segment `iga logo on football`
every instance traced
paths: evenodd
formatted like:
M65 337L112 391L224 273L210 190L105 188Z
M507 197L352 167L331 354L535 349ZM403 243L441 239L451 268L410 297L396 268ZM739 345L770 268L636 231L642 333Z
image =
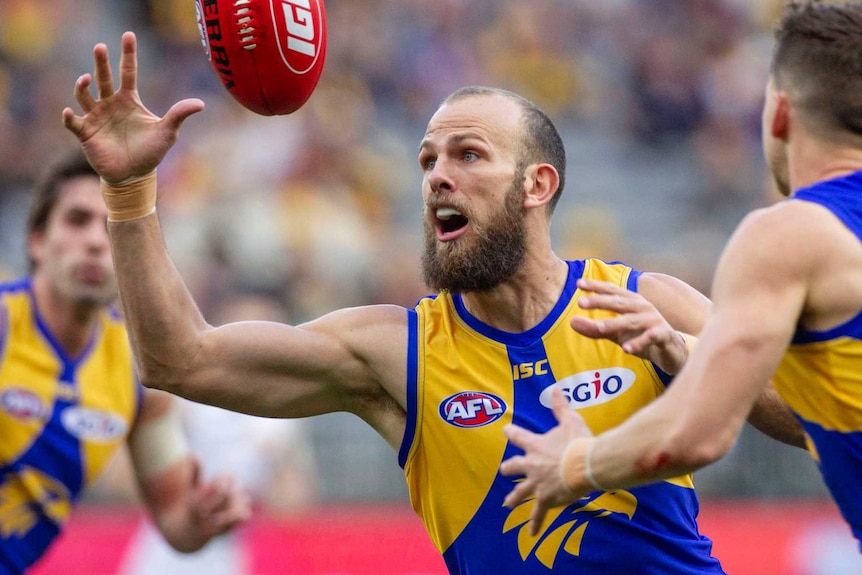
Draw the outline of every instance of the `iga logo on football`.
M279 39L278 45L282 59L287 67L296 74L304 74L313 68L321 51L320 46L322 35L322 21L323 17L320 11L320 0L272 0L272 13L274 28Z
M454 426L464 428L471 428L480 427L491 423L502 417L507 408L505 402L499 397L490 393L465 391L448 397L441 402L439 408L439 414L444 421Z
M577 409L598 405L614 399L629 390L635 381L635 372L624 368L616 367L597 370L590 370L569 376L545 388L540 395L540 401L542 405L550 409L552 407L551 395L553 388L560 388L571 406Z

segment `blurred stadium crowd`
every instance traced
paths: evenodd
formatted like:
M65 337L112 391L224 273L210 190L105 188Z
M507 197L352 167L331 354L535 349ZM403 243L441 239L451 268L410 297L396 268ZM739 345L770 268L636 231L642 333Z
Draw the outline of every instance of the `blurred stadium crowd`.
M76 142L61 126L60 111L73 103L74 78L91 68L93 43L104 40L116 62L122 30L133 29L139 37L142 100L158 115L180 98L202 97L208 108L185 124L180 141L160 168L160 209L170 251L206 315L212 318L226 301L250 295L277 304L291 323L303 321L339 307L384 301L409 306L425 292L418 273L421 242L420 174L415 152L426 123L442 98L460 85L485 84L509 88L538 102L560 126L569 152L568 186L555 215L554 233L558 254L571 258L593 255L675 275L707 293L717 257L732 228L748 210L775 200L767 180L759 143L760 111L771 43L770 26L781 0L371 0L327 0L329 51L321 82L306 107L288 117L261 117L244 110L228 96L205 60L191 0L43 0L0 0L0 278L27 272L22 242L31 184L45 161ZM360 421L336 414L307 421L323 501L406 499L406 489L392 450ZM702 496L823 497L824 493L810 457L747 432L728 458L698 474Z

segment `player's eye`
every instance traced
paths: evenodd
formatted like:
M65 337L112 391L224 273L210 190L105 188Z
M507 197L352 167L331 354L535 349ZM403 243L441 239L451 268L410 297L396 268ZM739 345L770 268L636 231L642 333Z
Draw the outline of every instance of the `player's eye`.
M81 227L87 224L89 219L89 215L85 212L74 210L66 213L66 221L71 225L75 227Z
M466 162L473 162L479 159L479 155L476 152L472 151L466 151L463 156L463 157Z
M424 171L428 171L432 170L436 164L436 158L426 158L420 159L420 164Z

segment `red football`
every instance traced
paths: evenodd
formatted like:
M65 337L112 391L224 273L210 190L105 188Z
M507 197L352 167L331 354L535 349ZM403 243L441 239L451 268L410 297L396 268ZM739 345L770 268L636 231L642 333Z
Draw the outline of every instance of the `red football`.
M251 111L264 115L290 114L300 108L309 98L318 82L324 65L326 50L326 18L324 0L196 0L198 23L202 41L209 61L222 83L234 98Z

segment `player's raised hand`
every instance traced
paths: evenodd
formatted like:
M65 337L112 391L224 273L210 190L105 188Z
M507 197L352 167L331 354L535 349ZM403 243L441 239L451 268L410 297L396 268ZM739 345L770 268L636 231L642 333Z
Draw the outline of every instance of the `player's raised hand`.
M653 362L668 374L676 374L689 355L685 336L675 330L658 311L655 306L639 294L608 282L596 280L580 279L577 286L587 294L578 299L578 305L584 309L600 309L617 313L612 318L594 319L581 316L574 316L571 321L572 328L582 335L596 339L607 339L618 344L628 353Z
M174 104L162 119L142 105L137 88L137 49L135 34L127 31L122 38L122 51L119 67L120 77L119 88L115 89L114 81L106 45L101 43L94 47L95 75L85 74L79 77L74 88L75 97L83 112L79 117L68 107L63 110L63 124L78 138L93 168L108 182L117 182L145 175L153 171L176 140L180 126L186 118L204 108L203 101L196 99L187 99ZM89 90L94 81L97 98Z
M511 457L501 464L500 470L503 475L521 475L525 476L507 496L504 501L504 506L513 507L535 493L535 500L530 519L530 531L534 536L539 532L549 509L571 503L587 493L575 493L564 483L561 468L562 456L572 439L592 437L592 433L580 415L569 406L560 389L555 388L552 393L552 408L559 425L543 434L537 434L513 424L508 425L504 428L504 432L512 443L524 450L524 454Z

